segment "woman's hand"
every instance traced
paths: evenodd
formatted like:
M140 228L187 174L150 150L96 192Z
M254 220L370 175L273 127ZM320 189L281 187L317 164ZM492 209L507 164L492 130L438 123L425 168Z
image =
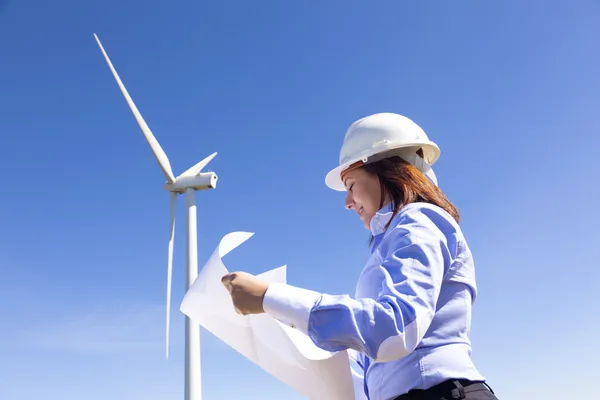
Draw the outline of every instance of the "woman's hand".
M268 287L268 283L250 274L243 272L234 272L222 277L221 281L230 293L236 312L243 315L264 313L263 299Z

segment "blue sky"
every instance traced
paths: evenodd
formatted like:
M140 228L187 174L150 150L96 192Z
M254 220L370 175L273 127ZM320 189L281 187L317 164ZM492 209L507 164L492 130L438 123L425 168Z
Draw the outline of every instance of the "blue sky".
M480 295L474 307L472 334L475 362L503 400L583 398L599 374L597 337L600 305L598 178L600 83L600 3L593 0L411 3L350 1L252 2L61 0L52 2L0 0L0 168L3 174L0 240L0 399L158 399L183 397L183 319L177 307L184 293L185 201L179 199L175 252L171 358L164 358L164 311L169 210L164 180L92 36L96 31L143 115L165 150L177 175L215 150L220 153L209 166L220 176L217 190L198 194L199 258L201 266L226 232L251 231L257 234L225 259L229 268L258 273L287 263L289 283L331 293L353 293L355 281L366 259L368 234L354 214L343 209L344 196L325 187L324 176L336 163L345 129L356 119L375 112L393 111L412 117L443 150L435 169L441 186L462 213L462 225L475 257ZM203 381L205 398L301 399L290 390L203 330Z

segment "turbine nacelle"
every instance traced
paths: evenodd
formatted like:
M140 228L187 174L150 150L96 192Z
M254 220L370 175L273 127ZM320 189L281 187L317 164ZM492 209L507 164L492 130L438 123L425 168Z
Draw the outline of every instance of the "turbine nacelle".
M164 186L165 189L170 192L183 193L190 188L196 190L205 190L212 189L216 188L218 177L214 172L202 172L197 175L193 176L181 176L176 178L175 183L171 184L167 182Z
M213 172L201 172L203 168L207 166L210 161L218 154L215 152L210 155L187 170L180 175L171 182L168 178L164 187L167 191L181 194L185 192L186 189L203 190L212 189L216 188L216 184L218 179L217 175Z

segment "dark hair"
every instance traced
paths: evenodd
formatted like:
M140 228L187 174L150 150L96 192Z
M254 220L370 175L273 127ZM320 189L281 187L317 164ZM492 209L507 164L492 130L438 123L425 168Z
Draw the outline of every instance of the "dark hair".
M456 207L451 203L443 192L420 171L416 167L397 156L395 156L361 166L366 172L377 175L381 188L381 199L380 208L382 207L387 193L394 207L392 217L385 227L387 229L393 218L403 206L416 202L424 202L433 204L443 209L451 215L457 223L460 222L460 216Z

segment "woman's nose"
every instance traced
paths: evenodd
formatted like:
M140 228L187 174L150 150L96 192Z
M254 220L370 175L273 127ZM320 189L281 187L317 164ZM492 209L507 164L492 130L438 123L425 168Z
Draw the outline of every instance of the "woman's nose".
M345 207L348 211L349 210L353 207L354 203L354 202L350 193L349 191L346 196L345 203Z

